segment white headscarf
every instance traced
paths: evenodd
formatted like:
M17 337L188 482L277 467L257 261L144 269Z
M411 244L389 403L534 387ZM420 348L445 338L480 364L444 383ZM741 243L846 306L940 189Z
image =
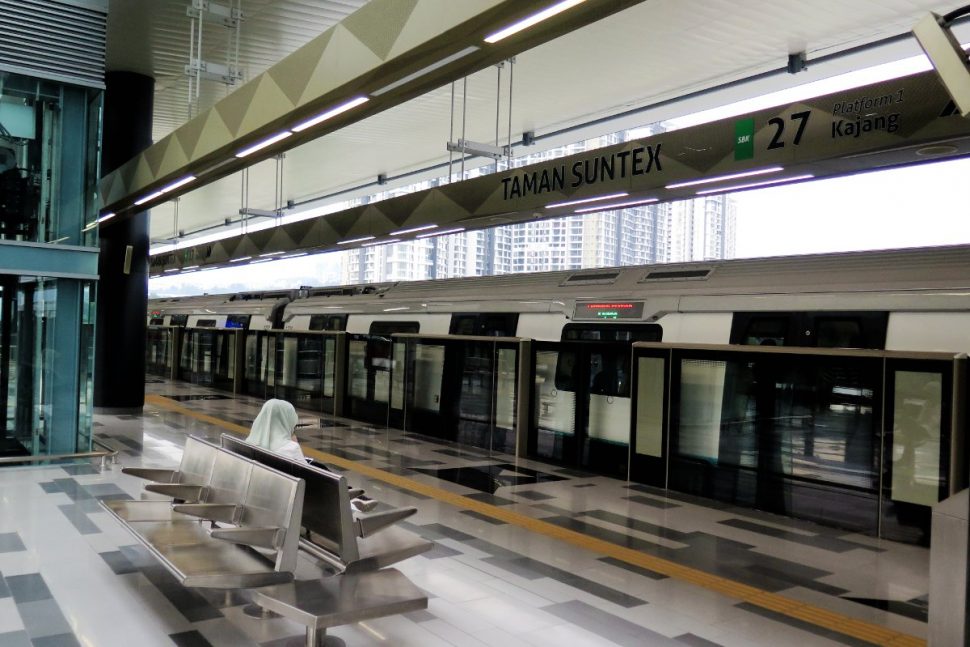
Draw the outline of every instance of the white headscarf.
M250 434L245 441L273 451L290 441L298 420L297 414L292 404L286 401L277 399L270 399L265 403L253 423Z

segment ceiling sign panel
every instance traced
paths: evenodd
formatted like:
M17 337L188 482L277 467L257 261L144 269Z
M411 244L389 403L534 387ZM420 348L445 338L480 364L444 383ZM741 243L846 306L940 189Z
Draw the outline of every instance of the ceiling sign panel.
M393 231L395 240L443 234L458 228L481 228L559 216L609 210L847 174L880 168L970 155L970 121L959 116L945 89L932 71L697 126L657 134L641 139L385 200L277 228L246 234L153 257L151 263L152 274L191 265L220 265L242 256L295 251L330 251L388 240Z

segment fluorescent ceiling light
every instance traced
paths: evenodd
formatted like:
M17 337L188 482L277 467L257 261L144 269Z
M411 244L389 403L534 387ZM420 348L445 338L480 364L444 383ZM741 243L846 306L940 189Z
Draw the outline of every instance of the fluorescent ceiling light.
M617 193L594 197L569 201L553 203L546 205L545 208L549 209L570 206L617 198L625 197L629 195L626 191Z
M722 181L765 174L779 172L785 170L780 166L766 168L726 175L712 177L666 185L665 189L672 189L703 184Z
M307 255L307 252L300 252L296 253L283 256L281 258L285 259L303 256Z
M390 232L389 235L394 236L407 234L436 228L439 226L436 224L430 224Z
M370 98L361 96L353 99L328 110L297 125L291 128L293 132L300 132L304 130L349 110L368 101Z
M380 240L373 242L363 244L362 247L367 247L386 244L389 243L400 242L400 239L392 238L393 239Z
M241 158L247 156L282 140L292 135L293 132L286 130L254 144L237 152L234 157Z
M444 58L385 86L375 91L371 92L371 96L379 96L391 90L395 89L431 72L449 64L474 52L480 49L476 46L471 46Z
M235 263L244 261L249 260L253 257L249 256L245 256L240 258L230 259L229 262L231 263Z
M170 268L172 269L167 269L163 271L166 273L176 272L179 271L179 268Z
M197 179L195 175L189 175L161 188L160 191L162 193L166 193L173 190L183 186Z
M647 199L635 200L625 202L594 206L576 210L575 213L581 213L598 212L623 208L659 202L659 198L649 198Z
M395 307L387 308L383 309L383 312L388 312L405 311L411 309L407 306L403 306L401 307Z
M98 225L98 221L96 220L91 223L82 229L82 233L85 232L89 231L93 229Z
M115 216L115 212L109 212L99 217L95 222L95 224L103 222L108 220Z
M155 199L163 195L163 191L157 191L153 193L143 197L133 203L137 206L139 206Z
M274 252L259 254L259 257L267 257L279 255L286 253L282 251L277 251L275 252Z
M201 266L197 265L193 265L191 266L187 266L182 268L183 270L187 270L199 268Z
M540 12L533 14L486 37L484 42L494 43L558 14L583 2L585 0L564 0L555 4Z
M801 180L813 178L813 174L802 175L760 182L724 187L720 187L712 189L707 189L696 192L696 195L703 195L722 192L728 192L752 188Z
M375 240L375 236L362 236L364 237L355 238L337 242L338 245L344 245L371 240Z
M457 233L464 231L464 228L456 228L447 230L427 233L416 236L416 238L420 239L430 237L450 234Z

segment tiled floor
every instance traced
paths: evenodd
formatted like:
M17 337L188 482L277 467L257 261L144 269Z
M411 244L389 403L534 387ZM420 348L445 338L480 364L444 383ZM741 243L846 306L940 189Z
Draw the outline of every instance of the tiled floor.
M926 636L927 551L644 487L505 456L428 441L403 433L304 413L299 433L302 444L564 528L918 637ZM330 630L348 645L480 646L824 645L863 644L856 639L550 537L474 510L462 509L412 491L350 473L348 479L388 505L415 505L419 512L402 525L436 542L435 550L402 563L399 568L430 595L428 610ZM246 598L183 588L98 506L98 498L138 497L143 483L114 469L101 473L86 464L0 470L0 647L27 645L275 645L302 634L302 628L283 619L259 620L242 614ZM222 428L149 404L141 416L97 416L97 434L119 448L123 465L174 466L187 433L216 439ZM154 380L148 391L179 399L181 406L247 427L261 403L249 398L202 398L217 391Z

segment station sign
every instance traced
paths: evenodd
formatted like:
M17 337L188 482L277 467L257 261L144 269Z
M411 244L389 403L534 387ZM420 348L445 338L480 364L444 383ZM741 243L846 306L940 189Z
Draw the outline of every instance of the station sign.
M573 319L577 321L628 320L641 320L644 309L644 301L605 301L601 300L588 302L576 301Z
M151 274L192 265L227 265L231 259L294 251L333 251L352 247L347 241L378 243L392 231L412 229L427 237L431 224L440 230L484 228L578 213L692 198L700 194L721 193L970 155L970 119L962 119L935 72L930 71L687 128L656 133L648 137L363 205L310 220L249 233L151 258ZM623 195L623 199L603 200L610 195Z

